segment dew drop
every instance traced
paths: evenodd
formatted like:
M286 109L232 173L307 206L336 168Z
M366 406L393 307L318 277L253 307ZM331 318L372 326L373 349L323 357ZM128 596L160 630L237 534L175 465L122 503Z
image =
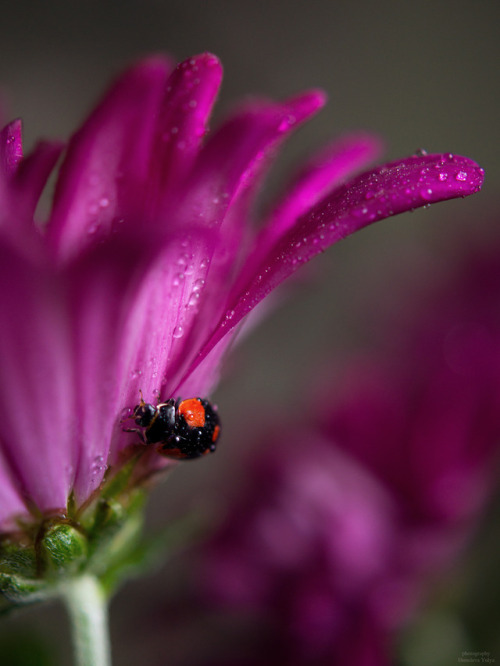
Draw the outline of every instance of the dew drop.
M104 457L101 455L97 455L94 459L92 463L91 470L94 476L106 470L107 469L107 465L104 461Z
M120 414L120 421L124 421L128 419L132 416L132 410L130 407L126 407L124 408L123 408Z
M428 201L429 200L432 198L433 190L429 188L425 189L420 190L420 195L422 198L423 199Z
M205 284L205 280L200 278L200 279L195 280L193 284L193 292L200 292L203 288Z
M447 180L448 176L448 174L444 172L441 172L438 177L441 182L443 182Z
M182 337L184 333L182 326L176 326L174 329L172 334L173 338L178 339Z
M187 307L193 307L199 304L200 295L199 291L193 291L190 295L190 296L187 303Z
M289 115L282 119L278 127L278 131L280 132L284 132L288 130L294 123L295 122L295 118L293 116Z
M462 182L466 181L468 177L467 173L463 171L461 171L456 174L455 179Z

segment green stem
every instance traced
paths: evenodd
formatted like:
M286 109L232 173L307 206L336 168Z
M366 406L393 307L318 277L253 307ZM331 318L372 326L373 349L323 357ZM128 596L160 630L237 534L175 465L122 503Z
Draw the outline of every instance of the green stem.
M91 575L83 575L65 583L62 589L63 598L66 604L71 622L76 666L111 666L111 659L108 628L107 601L99 581Z

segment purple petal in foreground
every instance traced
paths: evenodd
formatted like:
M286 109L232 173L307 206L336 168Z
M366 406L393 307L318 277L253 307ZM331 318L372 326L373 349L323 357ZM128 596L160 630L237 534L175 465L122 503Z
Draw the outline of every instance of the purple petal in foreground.
M155 134L157 115L170 65L166 59L152 58L140 63L122 76L70 142L66 156L61 168L54 199L54 205L48 228L48 242L54 249L59 260L66 261L80 254L91 245L109 234L117 221L130 218L138 214L149 172L149 163Z
M245 268L245 273L249 275L252 270L257 270L276 241L304 214L314 206L330 192L354 173L365 167L379 155L382 149L381 141L377 137L365 134L354 134L337 141L310 161L289 188L289 192L277 205L254 242L255 249ZM244 285L239 283L233 288L235 292ZM247 276L243 275L239 279L244 281Z
M2 292L2 324L0 328L0 348L3 352L0 367L0 383L4 392L0 405L2 449L20 493L42 510L64 509L72 486L78 452L75 440L75 418L74 399L75 379L66 305L66 285L44 265L38 266L21 259L12 249L0 244L0 285L11 285Z
M454 198L467 196L480 190L484 177L484 170L470 159L449 154L413 156L404 160L386 164L361 175L337 189L300 218L274 245L248 280L243 288L230 296L228 311L231 315L222 319L207 348L211 348L271 291L302 265L331 245L360 229L379 220L432 203Z
M196 157L207 128L208 121L222 78L222 67L219 60L211 54L205 53L184 61L177 66L170 76L166 84L166 93L159 112L155 143L150 171L150 176L153 181L153 196L155 200L161 199L169 189L181 182Z
M11 175L14 173L23 156L22 139L22 124L20 119L17 119L7 125L0 133L0 173L3 177Z

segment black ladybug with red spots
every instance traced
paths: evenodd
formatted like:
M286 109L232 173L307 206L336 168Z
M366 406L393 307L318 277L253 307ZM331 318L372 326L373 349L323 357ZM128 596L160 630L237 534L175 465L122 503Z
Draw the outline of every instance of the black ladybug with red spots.
M141 393L141 402L133 408L132 418L138 427L128 431L140 432L143 440L146 444L157 444L157 450L160 454L173 459L194 459L215 451L220 432L220 422L216 408L207 400L199 398L179 399L175 400L171 399L156 405L144 401Z

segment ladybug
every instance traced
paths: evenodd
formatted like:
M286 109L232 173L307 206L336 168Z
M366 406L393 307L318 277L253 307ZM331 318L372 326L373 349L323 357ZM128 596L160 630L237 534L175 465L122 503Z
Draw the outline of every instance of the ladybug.
M139 429L133 429L129 431L140 432L145 444L157 444L157 450L160 454L173 459L193 459L215 451L220 432L220 421L216 410L209 401L201 398L177 399L170 399L165 402L154 405L144 401L141 393L141 402L133 408L132 418Z

